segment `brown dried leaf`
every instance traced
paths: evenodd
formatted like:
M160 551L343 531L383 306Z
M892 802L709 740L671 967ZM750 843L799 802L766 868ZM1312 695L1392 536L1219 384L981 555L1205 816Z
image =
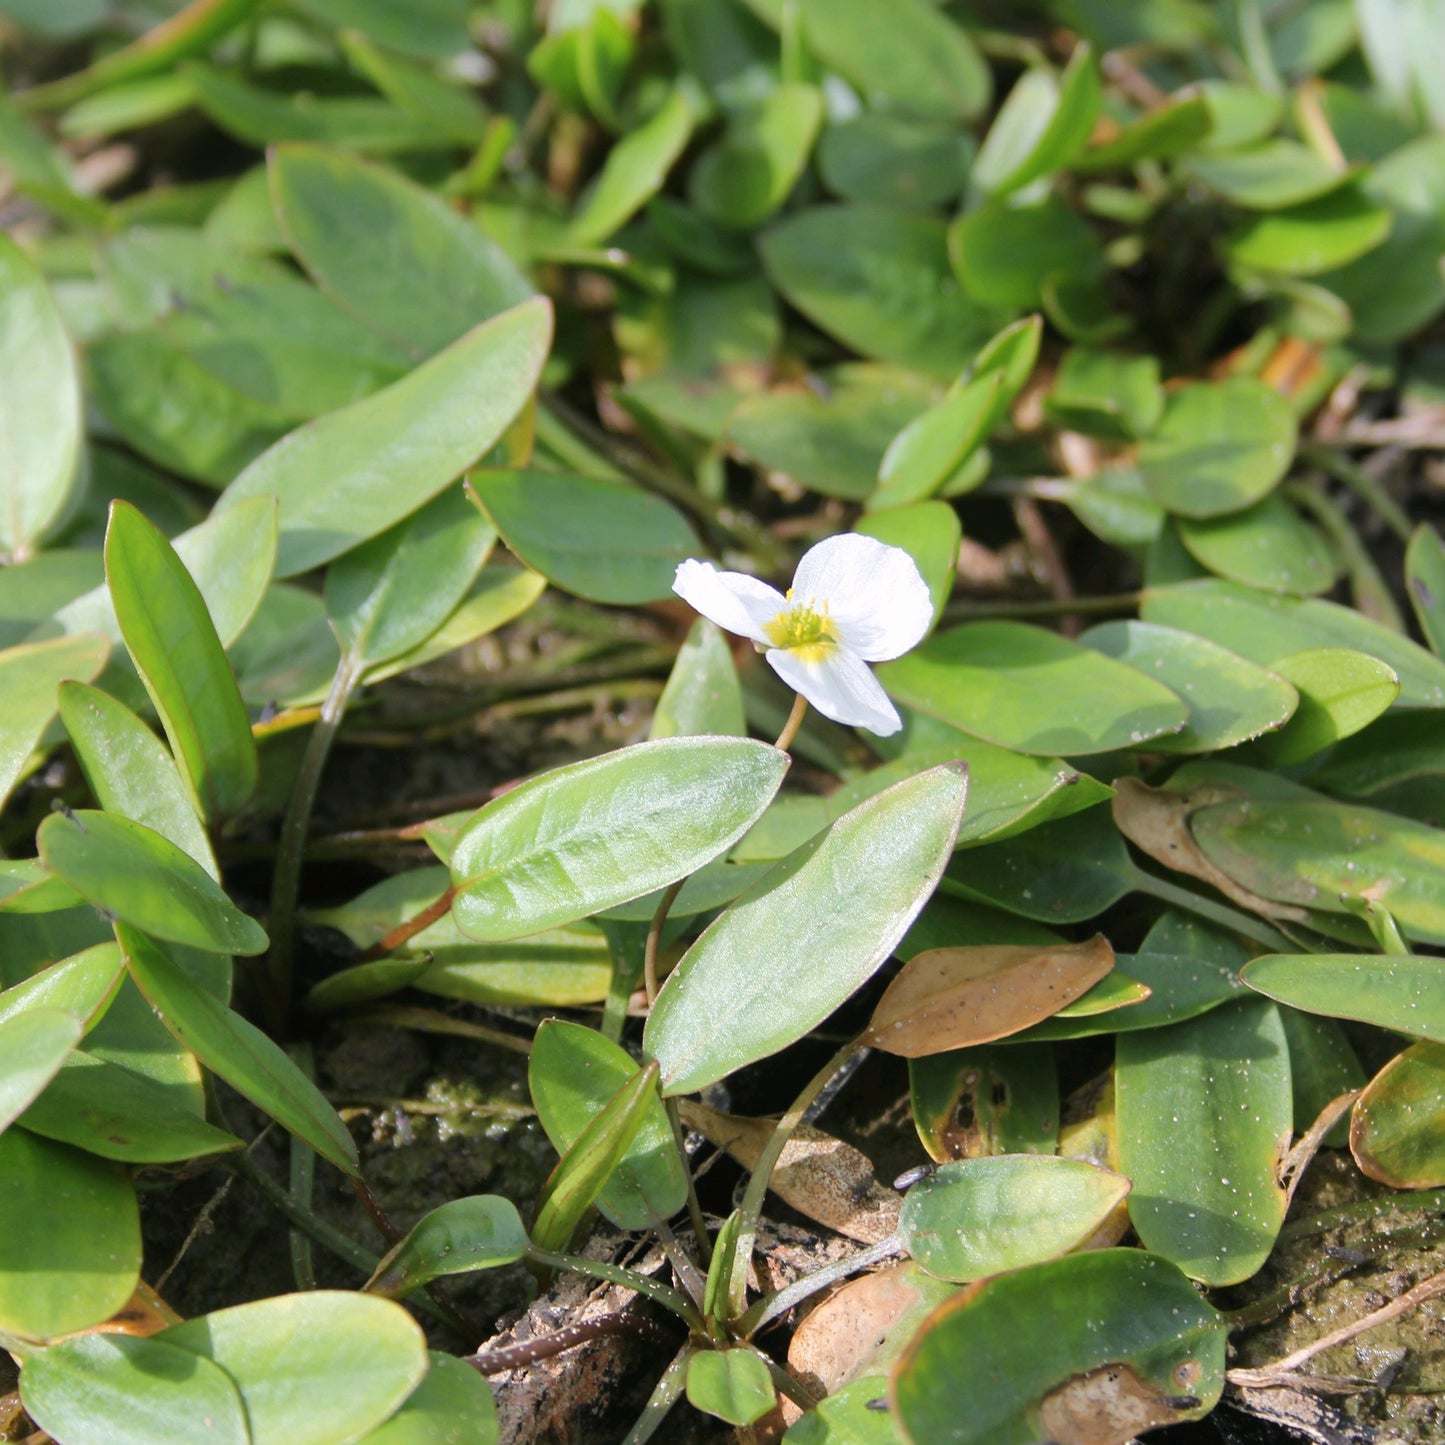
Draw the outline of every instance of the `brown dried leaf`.
M1189 1395L1166 1396L1136 1374L1128 1365L1117 1362L1075 1377L1051 1392L1040 1404L1039 1418L1050 1439L1061 1445L1128 1445L1141 1432L1174 1422L1199 1406L1198 1400Z
M904 966L878 1003L863 1041L884 1051L912 1058L985 1043L1013 1034L1049 1017L1099 982L1114 967L1113 949L1101 934L1083 943L1050 945L997 945L939 948L918 954Z
M897 1194L877 1183L871 1161L857 1149L816 1128L801 1126L785 1146L770 1180L770 1190L788 1205L826 1227L867 1245L882 1242L896 1231L901 1200ZM682 1120L748 1170L753 1168L776 1127L775 1120L732 1116L684 1099L680 1104Z
M1210 884L1238 905L1265 918L1307 922L1310 916L1304 910L1255 895L1215 866L1197 845L1189 828L1190 814L1209 805L1240 800L1240 791L1214 783L1183 792L1152 788L1135 779L1123 778L1114 781L1115 795L1111 802L1114 820L1120 831L1147 855L1167 867Z

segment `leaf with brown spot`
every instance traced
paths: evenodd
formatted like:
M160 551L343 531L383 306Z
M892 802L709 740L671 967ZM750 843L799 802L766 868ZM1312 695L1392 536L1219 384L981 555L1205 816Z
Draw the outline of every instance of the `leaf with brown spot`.
M1267 918L1307 922L1310 916L1302 909L1266 899L1247 890L1211 862L1197 844L1188 826L1191 813L1212 804L1239 799L1240 790L1213 783L1186 791L1149 787L1136 779L1122 778L1114 782L1116 792L1111 804L1116 825L1125 836L1150 857L1169 868L1208 883L1243 908Z
M770 1180L770 1190L785 1203L824 1226L865 1244L881 1243L896 1231L900 1204L898 1195L877 1183L871 1161L857 1149L814 1127L799 1127L784 1148ZM683 1099L680 1103L682 1120L748 1170L754 1167L776 1127L776 1120L729 1115Z
M1083 943L1050 945L995 945L933 949L915 956L891 983L875 1010L863 1042L891 1053L912 1058L996 1040L1038 1023L1086 992L1108 974L1114 963L1113 949L1101 934Z

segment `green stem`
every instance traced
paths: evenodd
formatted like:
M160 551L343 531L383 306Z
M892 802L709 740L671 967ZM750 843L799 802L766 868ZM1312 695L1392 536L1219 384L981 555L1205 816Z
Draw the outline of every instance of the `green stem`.
M1137 891L1195 914L1243 936L1276 953L1292 953L1298 951L1287 937L1269 925L1237 909L1204 897L1140 869L1135 869L1134 887Z
M792 745L802 724L808 708L808 699L800 693L795 695L792 707L774 745L779 750L787 751Z
M627 1288L645 1296L678 1315L691 1330L703 1333L703 1323L699 1312L684 1292L628 1268L567 1253L553 1252L531 1244L527 1252L528 1261L548 1269L565 1269Z
M687 1183L687 1205L689 1216L697 1241L698 1254L704 1268L710 1267L712 1255L712 1242L707 1230L705 1218L696 1190L695 1181L686 1149L678 1102L674 1096L664 1100L664 1106L673 1134L674 1145L682 1162L683 1170Z
M660 987L657 969L657 959L662 932L670 909L686 881L685 877L676 881L665 890L660 900L650 925L644 949L644 985L649 1008L655 1003Z
M1299 450L1303 457L1352 490L1369 506L1402 542L1409 543L1413 530L1410 520L1404 511L1378 480L1333 447L1322 443L1306 441Z
M1445 1211L1445 1188L1404 1195L1385 1195L1378 1198L1355 1201L1285 1225L1279 1236L1281 1241L1324 1232L1353 1223L1368 1223L1406 1214L1437 1213Z
M873 1246L848 1256L757 1299L737 1321L736 1332L741 1338L750 1338L770 1322L834 1283L904 1253L903 1246L896 1234Z
M688 1362L697 1348L690 1343L681 1348L657 1383L642 1412L622 1445L646 1445L682 1394L685 1386Z
M1407 633L1406 625L1390 591L1373 559L1354 528L1334 500L1317 489L1298 483L1286 483L1283 489L1286 495L1309 512L1338 549L1350 579L1356 605L1365 615L1399 633Z
M296 1135L290 1137L289 1192L299 1209L309 1212L312 1207L317 1156L312 1148ZM293 1225L289 1233L289 1247L294 1277L298 1290L309 1291L317 1288L311 1237ZM314 1058L310 1044L303 1041L294 1045L288 1050L293 1060L311 1082L315 1082Z
M306 837L322 772L351 695L361 680L362 664L358 657L344 655L339 663L317 722L309 740L281 827L273 882L269 928L271 944L266 963L267 995L262 1004L274 1030L283 1029L291 1001L296 912Z
M784 1148L800 1124L813 1101L862 1044L861 1037L847 1041L808 1083L776 1125L773 1133L754 1166L739 1210L740 1220L728 1294L728 1314L730 1319L739 1319L744 1315L748 1272L755 1243L764 1198L774 1168Z

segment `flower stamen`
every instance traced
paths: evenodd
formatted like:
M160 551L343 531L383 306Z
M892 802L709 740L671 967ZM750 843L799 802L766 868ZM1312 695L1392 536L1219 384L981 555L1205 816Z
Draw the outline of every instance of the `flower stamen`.
M784 609L762 627L771 645L792 652L803 663L814 664L827 658L838 646L838 637L826 603L816 604L816 599L810 598L808 603L795 604Z

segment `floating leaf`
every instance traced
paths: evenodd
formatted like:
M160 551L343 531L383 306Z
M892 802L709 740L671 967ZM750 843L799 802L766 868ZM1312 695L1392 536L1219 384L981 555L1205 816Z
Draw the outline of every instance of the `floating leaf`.
M456 1199L428 1212L380 1261L365 1288L370 1293L399 1299L438 1278L514 1263L524 1257L529 1243L520 1217L512 1201L496 1195L479 1195Z
M258 760L245 706L200 591L166 538L134 507L120 501L113 504L105 545L107 583L127 649L158 713L184 779L202 816L214 822L239 810L250 798L257 784Z
M254 461L227 490L217 507L225 510L254 495L271 494L279 498L281 539L276 572L284 578L316 567L393 525L432 497L497 442L532 393L551 337L551 305L541 299L524 303L480 325L396 383L370 397L294 431Z
M1040 1154L1006 1154L947 1163L908 1190L899 1222L899 1237L911 1256L929 1273L958 1283L1045 1262L1072 1250L1090 1238L1131 1189L1129 1179L1087 1163Z
M1445 1115L1445 1048L1438 1043L1418 1043L1391 1060L1357 1098L1352 1112L1349 1140L1353 1156L1365 1175L1398 1189L1430 1189L1445 1186L1445 1138L1440 1125Z
M934 1311L893 1371L892 1406L908 1441L950 1441L962 1445L1031 1445L1040 1439L1087 1440L1093 1445L1123 1445L1150 1427L1203 1417L1212 1409L1223 1389L1227 1330L1223 1319L1171 1263L1137 1250L1100 1250L1000 1275L962 1293Z
M41 1342L93 1326L115 1314L132 1295L139 1277L141 1250L139 1213L135 1194L123 1171L115 1165L13 1126L0 1136L0 1175L6 1182L0 1193L0 1330L24 1339Z
M932 949L913 956L891 983L873 1012L865 1038L872 1046L909 1058L990 1042L1041 1021L1084 994L1109 973L1114 963L1113 951L1101 934L1084 943L1053 946L1002 945Z
M559 1155L565 1156L600 1110L639 1070L631 1056L595 1030L554 1018L545 1022L535 1036L528 1063L529 1089L542 1126ZM648 1229L655 1220L666 1220L683 1207L687 1196L687 1179L661 1099L654 1097L647 1107L641 1125L597 1198L598 1209L619 1228L626 1230Z
M780 785L788 755L749 739L675 738L641 744L552 771L521 785L481 810L459 838L451 857L456 922L469 936L500 942L573 921L677 881L728 848L756 821Z
M122 926L117 932L131 975L169 1030L215 1073L344 1172L353 1176L358 1168L355 1144L333 1108L288 1056L265 1035L192 981L158 946L145 937Z
M76 483L81 439L81 407L78 368L63 322L39 269L14 240L0 234L0 435L5 439L0 455L0 552L11 562L26 560L64 513Z
M1284 1218L1286 1199L1277 1174L1291 1133L1292 1109L1288 1049L1277 1009L1262 1000L1242 999L1182 1023L1118 1036L1116 1073L1120 1167L1135 1183L1129 1202L1129 1216L1146 1247L1166 1256L1192 1277L1212 1286L1234 1283L1252 1276L1267 1258Z
M944 764L899 783L857 806L779 864L707 929L669 977L650 1014L644 1036L644 1049L661 1064L665 1094L690 1093L802 1037L865 982L892 951L933 889L955 843L966 792L966 771L957 764ZM737 1017L749 1019L745 1034L733 1027Z
M626 606L671 597L676 566L701 550L695 534L679 512L663 500L626 484L552 472L485 470L473 474L470 481L487 513L513 553L564 591L595 601Z
M1217 382L1192 383L1170 393L1160 423L1140 446L1138 465L1152 494L1167 509L1187 517L1204 518L1241 510L1265 496L1286 472L1294 457L1297 425L1288 403L1276 392L1253 378L1240 376Z
M938 634L909 655L878 669L880 681L904 703L1002 746L1033 754L1056 753L1075 756L1127 747L1181 728L1189 710L1171 690L1125 664L1113 662L1056 634L1018 622L970 623Z

